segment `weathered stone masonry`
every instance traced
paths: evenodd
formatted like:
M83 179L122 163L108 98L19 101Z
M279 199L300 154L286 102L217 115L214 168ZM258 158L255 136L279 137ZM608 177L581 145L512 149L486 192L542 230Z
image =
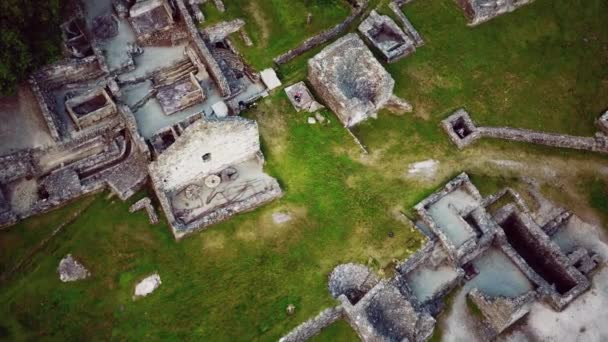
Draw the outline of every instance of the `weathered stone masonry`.
M556 216L548 219L542 227L532 220L531 212L519 194L507 188L483 199L466 174L461 174L415 207L421 222L416 224L428 235L428 240L419 251L397 265L395 274L391 279L379 281L365 266L350 264L336 266L329 278L329 292L342 303L343 316L363 341L391 341L395 340L426 341L432 336L436 316L443 310L445 297L459 286L464 286L469 299L479 308L482 315L480 334L484 340L492 340L527 314L533 301L543 300L556 310L562 310L591 286L586 275L598 266L599 260L589 251L579 246L567 255L549 237L576 217L559 210ZM488 295L487 280L472 287L468 284L480 276L476 264L490 251L504 255L505 260L532 284L525 291L515 295ZM314 319L297 328L285 338L290 341L303 341L319 329L310 329L301 335L300 330L316 323ZM421 288L414 280L420 270L436 274L428 279L435 279ZM464 229L463 233L470 234L468 240L454 242L453 229ZM499 208L487 209L506 199L513 200ZM431 293L424 295L430 286L435 286ZM445 272L451 272L452 276L445 279Z
M504 127L477 127L468 113L464 109L460 109L447 118L443 120L441 124L453 143L454 143L461 149L484 137L524 142L562 148L575 149L603 153L608 153L608 137L605 133L605 121L601 117L597 123L600 130L594 137L581 137L562 134L547 133L523 129Z

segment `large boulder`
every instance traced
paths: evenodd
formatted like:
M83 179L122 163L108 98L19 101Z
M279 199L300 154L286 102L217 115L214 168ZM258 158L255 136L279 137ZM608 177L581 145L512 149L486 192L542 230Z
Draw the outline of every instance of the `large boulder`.
M162 284L160 276L156 273L145 278L136 285L135 290L135 297L143 297L148 295L155 291L158 287Z

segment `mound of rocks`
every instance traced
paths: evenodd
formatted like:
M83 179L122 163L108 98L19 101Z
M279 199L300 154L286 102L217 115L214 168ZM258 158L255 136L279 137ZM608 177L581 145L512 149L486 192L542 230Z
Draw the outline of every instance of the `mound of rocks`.
M62 282L71 282L81 280L86 278L90 276L90 272L70 254L69 254L61 260L59 264L58 269L59 277Z

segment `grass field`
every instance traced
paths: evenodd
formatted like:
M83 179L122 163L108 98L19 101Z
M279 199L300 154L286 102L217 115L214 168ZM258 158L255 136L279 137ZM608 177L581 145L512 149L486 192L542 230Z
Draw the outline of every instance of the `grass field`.
M575 134L593 134L593 121L608 105L608 5L604 0L542 0L476 28L467 27L461 12L451 0L416 1L404 9L427 43L416 54L387 67L396 80L398 95L413 102L415 113L398 116L382 112L378 120L368 121L354 131L370 149L370 155L363 155L329 112L330 125L307 125L305 114L295 113L283 93L277 91L244 115L259 121L267 172L278 178L286 193L283 199L175 243L165 223L151 227L143 213L128 214L128 204L101 194L78 201L57 211L24 222L0 234L0 270L3 274L25 259L22 269L0 285L0 339L27 340L136 340L273 341L324 308L336 304L326 289L327 275L336 264L353 261L367 264L388 275L394 258L402 259L420 247L421 236L394 217L399 210L411 215L411 207L456 174L466 170L485 194L507 185L520 186L520 176L529 175L547 181L548 193L560 197L585 217L604 217L607 178L597 171L608 167L608 158L597 154L573 152L506 142L482 141L467 150L456 151L437 124L454 109L466 105L474 119L482 124L509 125ZM336 24L349 14L347 5L337 0L276 0L226 1L228 18L244 17L256 46L241 51L257 68L268 67L275 56L296 45L312 33ZM69 252L76 256L92 271L92 278L73 284L61 284L55 271L59 260ZM408 164L431 158L441 161L437 177L427 180L406 177ZM164 282L152 296L134 301L132 296L136 281L157 270ZM340 321L319 335L314 341L350 341L355 337L346 323ZM89 204L90 208L37 252L30 252L73 212ZM306 55L281 68L284 78L291 81L304 77ZM271 214L277 211L290 211L295 219L281 227L272 223ZM220 19L210 3L203 7L211 23ZM301 27L307 12L313 12L313 28ZM494 160L518 161L522 167L503 167ZM288 303L297 306L293 317L285 314Z
M207 19L201 26L205 27L223 20L241 18L247 22L245 28L255 47L248 50L239 38L234 40L246 58L254 67L259 69L271 66L273 58L296 46L307 38L333 26L346 18L350 13L350 8L345 0L264 0L260 1L234 0L226 3L226 13L220 13L211 0L201 7ZM310 24L306 24L309 12L312 17Z

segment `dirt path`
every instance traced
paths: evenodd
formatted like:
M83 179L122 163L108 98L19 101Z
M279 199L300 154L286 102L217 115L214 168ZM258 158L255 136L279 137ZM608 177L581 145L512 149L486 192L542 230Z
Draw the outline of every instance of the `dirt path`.
M249 2L248 10L256 23L260 33L260 40L259 44L263 47L266 47L268 44L270 33L269 23L262 9L261 9L256 1Z

